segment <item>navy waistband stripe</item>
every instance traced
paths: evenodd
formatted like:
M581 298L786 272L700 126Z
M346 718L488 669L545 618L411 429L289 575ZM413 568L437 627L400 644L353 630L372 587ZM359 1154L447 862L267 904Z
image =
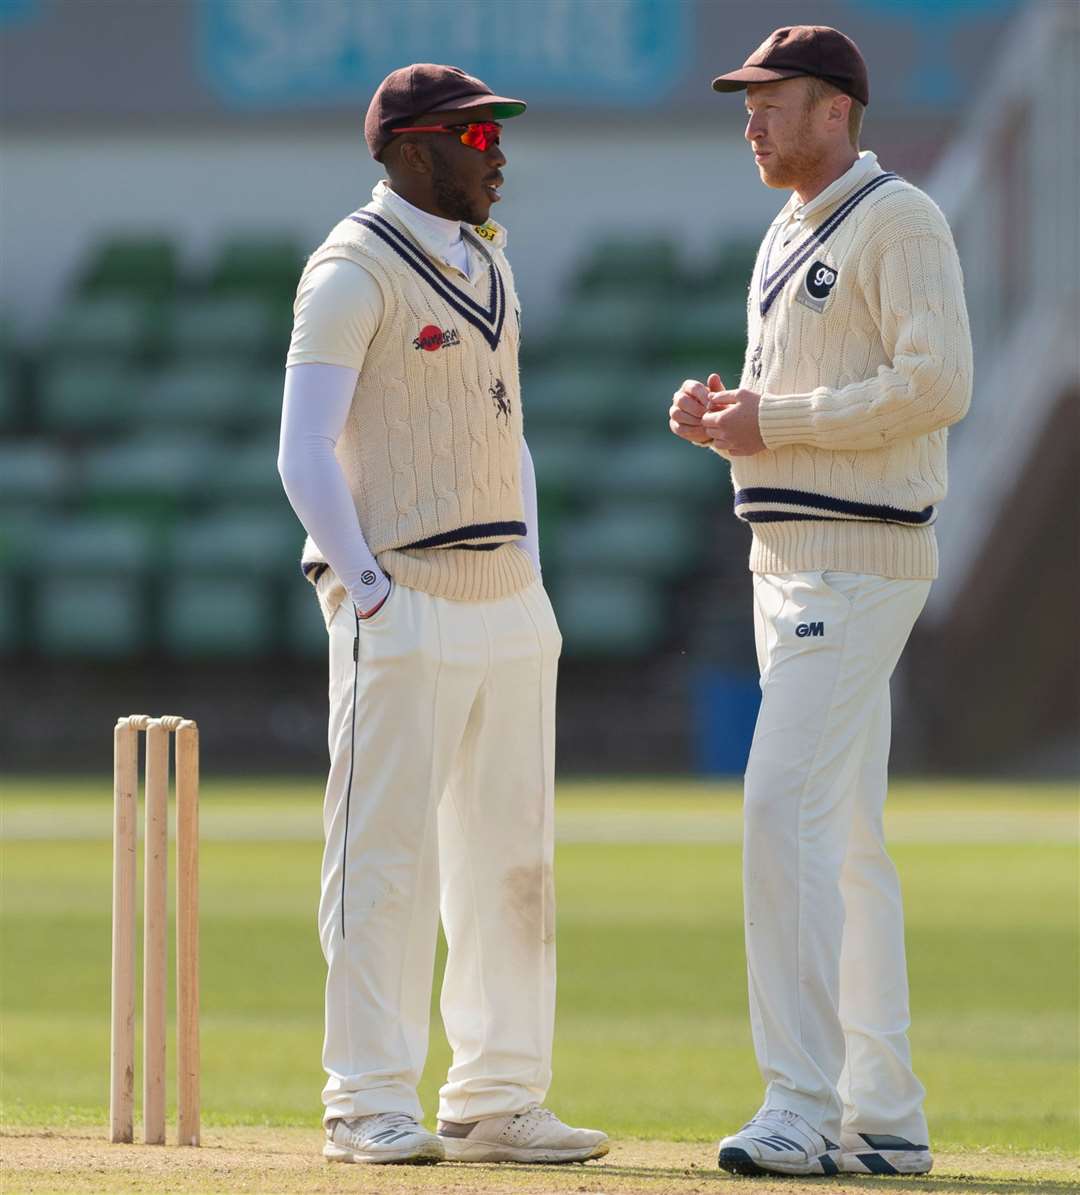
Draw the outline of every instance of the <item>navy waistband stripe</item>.
M749 487L735 493L735 509L737 516L747 522L788 521L801 519L848 518L916 526L928 525L935 518L935 507L929 506L918 511L907 510L884 504L868 504L799 490L776 487ZM741 510L745 506L800 507L821 513L815 514L777 510Z
M404 546L401 550L432 548L464 544L468 541L479 539L491 539L497 537L515 537L522 538L527 535L526 523L514 521L504 521L471 525L429 537ZM479 545L482 549L488 545Z

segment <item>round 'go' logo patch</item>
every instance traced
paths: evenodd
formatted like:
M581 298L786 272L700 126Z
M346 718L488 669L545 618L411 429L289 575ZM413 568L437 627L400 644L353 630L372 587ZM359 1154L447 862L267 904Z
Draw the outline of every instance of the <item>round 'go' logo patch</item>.
M818 300L823 300L827 298L836 282L838 275L836 270L822 262L816 260L810 266L805 279L805 286L810 296Z

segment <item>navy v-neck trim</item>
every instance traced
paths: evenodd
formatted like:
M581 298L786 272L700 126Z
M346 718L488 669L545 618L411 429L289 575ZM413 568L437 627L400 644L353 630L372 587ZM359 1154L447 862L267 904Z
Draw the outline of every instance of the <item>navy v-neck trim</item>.
M421 251L390 222L373 212L362 210L348 218L374 232L446 302L465 319L480 331L493 351L498 347L505 316L505 288L501 273L492 260L489 267L489 304L486 308L446 278L439 274L422 255Z
M817 246L822 246L832 236L860 202L873 191L886 183L899 178L895 173L887 172L871 180L849 197L816 229L812 229L803 241L791 251L772 274L767 274L772 249L779 227L775 226L766 253L759 282L759 304L761 317L765 315L792 276L809 257Z

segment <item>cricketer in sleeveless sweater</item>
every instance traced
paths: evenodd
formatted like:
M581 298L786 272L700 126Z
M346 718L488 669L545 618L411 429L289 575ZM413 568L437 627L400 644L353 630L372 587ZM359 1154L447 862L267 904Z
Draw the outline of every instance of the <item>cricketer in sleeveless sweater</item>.
M345 257L370 273L382 291L385 312L363 362L345 429L335 445L365 539L382 567L397 583L437 596L459 600L494 600L521 591L536 579L530 559L514 543L526 535L521 490L522 415L518 367L519 309L512 274L504 253L505 231L493 221L463 234L484 265L468 280L430 257L395 218L388 206L377 199L340 222L306 263L305 274L323 261ZM309 536L302 558L305 574L316 584L327 625L346 594Z
M740 386L760 394L759 426L768 451L731 459L736 514L753 528L750 570L773 575L820 569L872 574L898 579L932 579L937 574L936 506L946 494L946 427L966 414L972 387L972 352L959 262L949 227L936 205L916 187L881 169L873 152L863 152L852 168L801 209L794 194L770 226L757 257L748 300L748 346Z

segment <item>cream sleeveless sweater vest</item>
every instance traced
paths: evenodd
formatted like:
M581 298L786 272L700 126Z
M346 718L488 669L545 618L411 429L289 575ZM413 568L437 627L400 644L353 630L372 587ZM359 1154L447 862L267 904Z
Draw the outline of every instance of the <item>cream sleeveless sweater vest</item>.
M512 274L502 250L466 233L488 264L470 282L431 259L385 210L362 209L339 223L309 260L304 272L331 258L348 258L372 274L383 293L384 315L364 361L345 428L336 447L366 541L382 567L398 583L438 596L459 600L492 600L520 591L536 579L530 559L513 543L526 535L521 490L522 417L518 368L519 316ZM302 559L306 575L315 579L327 621L346 595L309 537Z

